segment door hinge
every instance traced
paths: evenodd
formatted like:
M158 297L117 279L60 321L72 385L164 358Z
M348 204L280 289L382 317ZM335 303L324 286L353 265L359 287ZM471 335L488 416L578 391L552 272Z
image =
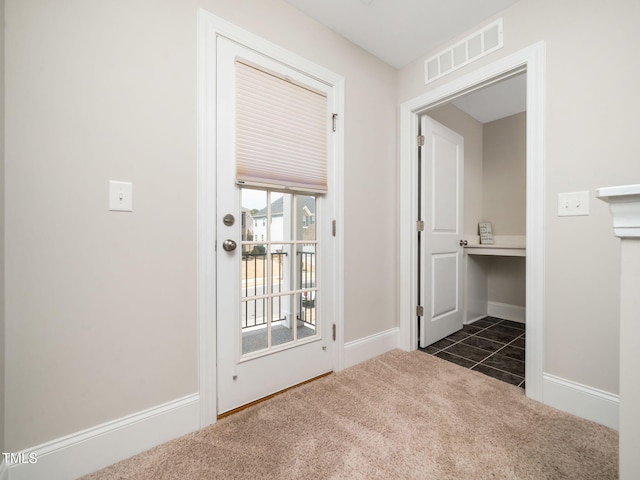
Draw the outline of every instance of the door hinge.
M420 220L419 219L416 223L416 230L420 232L425 230L424 229L425 225L424 226L424 221Z
M416 315L420 317L423 316L424 316L424 307L422 306L417 306L416 309Z
M338 115L337 113L333 113L332 116L332 131L335 132L337 131L337 121Z
M333 341L336 341L336 326L335 322L332 326L332 337Z
M337 224L336 220L333 220L332 223L332 236L336 237L337 228Z
M424 146L425 142L425 136L423 135L419 135L417 138L417 144L419 147Z

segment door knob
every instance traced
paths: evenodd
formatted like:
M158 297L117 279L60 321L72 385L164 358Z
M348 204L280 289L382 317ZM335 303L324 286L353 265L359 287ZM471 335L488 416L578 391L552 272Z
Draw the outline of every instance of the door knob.
M459 241L460 246L466 246L468 245L468 241L466 240L460 240L460 243Z
M228 252L234 251L235 250L237 246L236 242L230 239L226 239L223 243L223 249Z

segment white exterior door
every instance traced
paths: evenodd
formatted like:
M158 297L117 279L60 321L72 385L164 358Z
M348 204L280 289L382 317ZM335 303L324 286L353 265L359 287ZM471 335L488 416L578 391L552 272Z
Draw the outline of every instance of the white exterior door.
M423 307L423 314L420 318L420 347L425 347L463 328L463 264L462 260L463 250L459 243L462 238L463 216L463 187L464 153L463 137L425 115L421 119L421 134L424 138L424 143L420 150L421 172L421 203L420 207L424 228L420 235L420 300Z
M333 370L333 354L332 325L323 314L332 301L331 289L326 287L331 281L329 240L332 202L331 183L327 194L299 193L281 189L239 186L236 182L235 62L238 58L314 89L327 91L327 135L331 143L331 87L267 57L220 37L217 48L218 74L217 78L216 233L217 290L216 294L218 394L218 415Z

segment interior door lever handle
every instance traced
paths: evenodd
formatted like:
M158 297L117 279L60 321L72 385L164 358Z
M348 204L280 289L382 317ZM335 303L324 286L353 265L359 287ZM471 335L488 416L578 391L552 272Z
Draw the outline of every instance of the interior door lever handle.
M466 240L460 240L460 243L459 241L460 246L466 246L468 245L468 241Z

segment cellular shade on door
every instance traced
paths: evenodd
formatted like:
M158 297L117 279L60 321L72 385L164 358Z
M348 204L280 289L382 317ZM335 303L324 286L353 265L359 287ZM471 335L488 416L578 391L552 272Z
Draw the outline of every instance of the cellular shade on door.
M327 193L327 134L328 130L327 99L326 94L295 82L288 77L267 70L244 60L236 59L236 83L236 179L238 184L319 193Z

